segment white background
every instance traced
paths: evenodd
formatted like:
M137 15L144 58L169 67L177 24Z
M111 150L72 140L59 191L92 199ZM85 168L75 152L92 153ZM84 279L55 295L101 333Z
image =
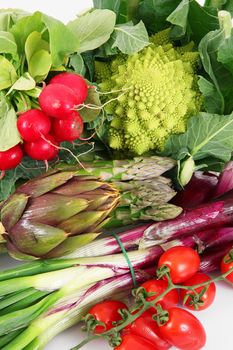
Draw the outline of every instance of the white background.
M233 289L223 283L219 283L217 286L217 293L216 300L213 306L209 309L196 314L204 325L207 333L207 343L205 350L233 350L233 340L232 336L233 332L233 323L232 319L233 311ZM39 10L44 12L66 22L73 19L81 11L89 8L93 5L91 0L68 0L62 1L40 0L0 0L0 8L7 8L12 7L17 8L21 8L28 11L32 11ZM76 326L58 336L46 346L45 350L68 350L79 342L84 335L83 335L78 326ZM85 350L107 350L111 348L101 340L90 344L82 348ZM0 257L0 265L1 269L7 268L16 263L5 256L5 258Z

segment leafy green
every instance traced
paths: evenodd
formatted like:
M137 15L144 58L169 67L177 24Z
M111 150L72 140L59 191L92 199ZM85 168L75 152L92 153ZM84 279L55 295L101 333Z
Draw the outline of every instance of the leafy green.
M42 19L48 30L49 34L49 39L50 49L52 60L53 66L58 66L62 64L66 56L73 53L78 51L79 47L79 40L65 24L58 20L49 16L42 14Z
M45 50L38 50L31 58L29 64L29 72L36 81L39 82L45 79L47 76L51 68L52 64L52 60L51 56L49 52Z
M102 105L99 96L99 94L93 86L93 88L89 88L88 91L88 96L86 100L85 101L85 105L89 105L93 107L91 108L86 107L79 110L80 115L81 115L84 122L90 122L96 119L96 117L100 114L101 110L102 110L100 106ZM98 107L96 109L95 105L96 106ZM100 108L98 108L99 105Z
M186 133L171 136L168 140L165 149L164 154L180 161L181 164L180 169L184 169L185 165L184 162L190 162L190 156L195 162L199 160L199 165L206 166L205 159L217 159L222 162L230 161L233 147L233 112L229 115L223 115L204 113L200 113L200 114L191 118L188 123Z
M232 68L230 62L232 62L231 50L232 50L231 46L233 37L233 33L231 30L231 38L226 37L225 27L221 29L209 32L201 41L199 47L199 51L203 66L212 84L212 92L208 89L201 89L206 99L212 100L211 109L207 109L207 111L221 114L229 114L233 109L233 81ZM206 102L206 106L208 107L208 102ZM216 99L216 103L214 103L214 99ZM228 25L231 26L231 21Z
M214 8L204 7L199 4L196 0L182 0L176 9L168 16L167 20L175 26L172 31L171 36L173 39L177 39L181 38L186 34L188 40L194 40L198 44L200 41L208 32L219 28L219 24L217 14L217 10Z
M18 132L17 125L17 117L15 112L13 108L9 106L7 102L5 97L1 94L0 101L0 151L5 151L19 143L21 140Z
M168 27L170 25L168 21L167 22L167 17L174 11L179 4L181 0L145 0L140 3L140 6L138 12L138 18L142 20L144 23L147 29L150 34L153 34Z
M15 69L12 63L3 56L0 55L0 90L3 90L8 88L12 86L17 79L17 74Z
M30 15L22 18L18 21L16 23L10 30L10 32L14 35L18 48L18 53L20 54L24 53L25 42L30 34L35 31L40 32L41 32L45 29L45 25L42 21L42 15L40 12L36 12L32 15Z
M35 88L36 87L36 83L34 79L32 78L28 72L27 72L19 78L18 79L11 87L7 94L7 95L11 93L11 91L15 90L24 91L31 90Z
M133 23L129 23L116 26L113 34L114 42L112 46L114 48L116 47L122 52L129 55L139 51L149 44L149 38L144 24L141 20L137 25L134 26Z
M81 55L81 54L76 53L78 54L73 54L70 58L69 67L72 67L75 72L82 75L83 77L84 75L85 77L86 71L85 63Z
M97 48L106 42L110 37L114 29L116 21L116 17L115 13L109 10L94 10L93 12L87 13L79 17L73 21L68 24L68 28L76 35L80 42L80 47L78 48L78 52L81 53L85 51L93 50Z
M16 55L17 51L17 46L13 35L10 33L6 31L0 31L0 53L8 53L12 55Z
M233 30L232 28L230 37L228 37L223 41L218 50L218 54L217 58L220 63L222 63L231 73L233 77Z
M140 0L114 0L116 1L110 0L93 0L94 6L95 8L100 9L108 9L113 11L116 15L116 23L119 24L126 23L130 21L136 22L137 20L138 8L139 8Z

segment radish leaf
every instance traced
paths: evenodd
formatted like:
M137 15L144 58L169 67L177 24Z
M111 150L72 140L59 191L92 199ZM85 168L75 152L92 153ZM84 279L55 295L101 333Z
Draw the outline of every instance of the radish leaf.
M79 17L73 21L69 22L68 27L72 32L76 35L80 42L80 47L78 48L78 52L81 53L85 51L93 50L97 48L106 42L110 37L114 29L115 24L116 20L116 16L115 13L109 10L94 10L83 15Z

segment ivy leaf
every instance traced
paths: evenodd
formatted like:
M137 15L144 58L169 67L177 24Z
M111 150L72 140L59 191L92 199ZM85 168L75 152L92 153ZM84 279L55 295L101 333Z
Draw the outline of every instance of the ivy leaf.
M5 97L2 94L0 101L0 151L5 151L16 145L21 141L20 136L18 132L17 125L17 118L14 108L8 105L8 104Z
M149 38L144 24L141 20L137 25L134 26L133 23L130 22L126 24L118 25L116 26L114 31L113 36L114 41L112 47L113 48L117 47L120 51L126 54L130 55L139 51L145 47L149 45Z
M3 90L8 88L12 86L17 79L17 74L15 69L12 63L3 56L0 56L0 90Z
M79 17L73 21L69 22L68 27L76 36L80 42L80 47L78 48L78 52L81 53L86 51L93 50L99 47L107 41L112 33L116 22L116 17L115 13L107 9L103 10L98 10L98 9L91 12L85 14Z

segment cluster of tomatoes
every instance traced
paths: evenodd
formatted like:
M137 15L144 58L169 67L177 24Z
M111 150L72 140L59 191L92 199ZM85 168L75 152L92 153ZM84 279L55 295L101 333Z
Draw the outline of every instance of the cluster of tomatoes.
M184 350L198 350L204 347L206 340L206 334L204 328L198 319L190 312L178 306L180 302L185 307L192 310L203 310L209 307L213 302L215 298L216 288L214 283L208 275L198 272L200 264L200 258L196 251L190 248L178 246L180 247L174 247L164 252L159 261L158 268L165 267L169 268L170 281L172 281L172 288L165 273L163 279L152 279L146 282L141 285L146 293L146 300L151 302L151 306L132 322L121 330L121 344L114 349L117 350L130 350L134 349L141 350L166 350L174 346L179 349ZM92 315L97 322L93 330L95 334L101 334L108 331L126 321L122 320L122 314L119 310L128 310L126 304L115 300L107 300L97 304L90 309L88 315ZM229 263L229 255L223 259L221 267L222 274L233 268L233 262ZM164 310L167 318L162 322L158 322L161 309L164 317ZM233 282L233 272L226 277L229 281ZM135 315L141 310L137 308L131 315ZM188 287L182 290L181 286ZM152 302L156 299L155 303Z
M83 77L77 74L67 72L63 72L53 77L48 84L42 91L39 97L39 104L41 109L31 109L21 114L17 121L17 127L20 135L23 141L23 145L18 144L6 151L0 153L0 169L2 171L14 168L19 165L22 160L24 153L35 160L46 161L52 160L57 156L59 148L59 143L65 141L72 142L80 137L83 131L83 121L80 115L76 110L78 106L84 103L88 95L88 86Z

